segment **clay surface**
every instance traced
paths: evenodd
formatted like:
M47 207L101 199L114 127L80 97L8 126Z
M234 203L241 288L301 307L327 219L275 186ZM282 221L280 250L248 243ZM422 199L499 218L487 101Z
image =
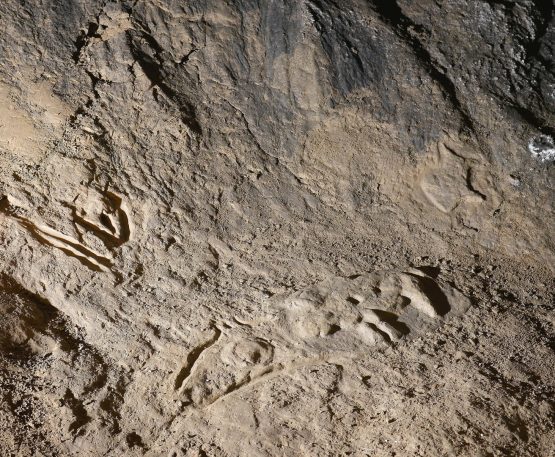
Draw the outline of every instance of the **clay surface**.
M552 0L3 0L0 7L0 456L166 456L170 457L297 456L555 456L555 14Z

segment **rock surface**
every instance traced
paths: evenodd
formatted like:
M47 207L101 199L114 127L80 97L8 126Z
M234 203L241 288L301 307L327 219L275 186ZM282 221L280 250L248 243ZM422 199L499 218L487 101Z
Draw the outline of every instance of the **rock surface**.
M552 0L226 0L8 0L0 3L0 450L2 456L508 456L546 456L555 454L555 240L554 236L555 158L555 14Z

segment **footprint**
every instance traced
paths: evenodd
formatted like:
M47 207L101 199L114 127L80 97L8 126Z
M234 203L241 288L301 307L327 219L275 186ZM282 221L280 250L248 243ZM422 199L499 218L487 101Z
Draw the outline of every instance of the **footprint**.
M419 178L420 189L425 197L435 208L444 213L449 214L457 209L482 205L488 199L486 195L479 191L480 181L484 179L482 167L477 159L466 157L455 151L455 146L442 143L438 143L437 153L423 169Z
M449 285L441 283L419 270L405 271L381 271L349 278L338 278L297 292L289 296L277 298L274 304L279 310L278 326L289 341L297 345L307 345L314 350L327 352L357 350L361 345L372 345L383 342L389 343L416 336L441 324L446 316L465 311L471 303L465 297Z
M34 217L25 205L10 196L3 196L0 200L0 211L14 219L41 243L57 248L69 256L76 258L83 264L93 271L110 272L120 279L120 274L114 271L114 261L109 251L103 254L89 247L79 240L58 231L42 223L36 221ZM113 193L106 191L102 194L98 194L96 200L88 203L82 207L71 206L73 213L74 222L82 226L101 240L109 250L120 246L130 239L130 224L126 213L122 208L122 199Z
M422 270L412 269L405 271L386 270L347 278L338 277L285 296L271 298L270 303L277 312L271 318L259 322L255 325L230 323L213 326L211 335L190 351L181 369L175 374L174 389L181 398L185 408L203 408L242 390L303 366L322 364L336 356L351 356L378 344L388 344L416 336L439 325L448 316L464 312L471 303L460 292L448 285L427 275Z
M222 330L214 326L212 336L189 353L186 363L176 376L175 387L182 399L184 406L189 407L200 407L207 406L224 397L244 387L270 371L274 353L273 345L264 339L244 333L237 329L228 334L229 329Z
M101 193L93 190L89 190L84 197L80 195L75 199L74 204L69 205L73 213L73 218L75 222L93 233L104 242L108 249L120 246L129 240L130 236L130 225L127 213L123 207L123 202L122 198L115 194L106 190Z
M30 234L40 242L57 248L64 252L65 254L76 258L82 263L94 271L110 271L113 264L111 259L87 247L75 239L45 225L32 220L23 205L16 200L7 196L0 198L0 211L17 220L19 224L30 232Z

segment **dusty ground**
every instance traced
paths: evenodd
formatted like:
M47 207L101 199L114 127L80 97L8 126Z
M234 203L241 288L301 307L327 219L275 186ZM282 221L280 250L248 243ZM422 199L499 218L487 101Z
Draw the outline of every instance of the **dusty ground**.
M554 228L555 22L551 0L494 1L172 0L6 0L0 6L0 456L550 456L555 454L555 247Z

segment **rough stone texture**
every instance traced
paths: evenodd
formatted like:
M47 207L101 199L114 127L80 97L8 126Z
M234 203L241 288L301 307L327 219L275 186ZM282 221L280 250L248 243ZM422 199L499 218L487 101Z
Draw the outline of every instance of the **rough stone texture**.
M555 242L554 238L555 14L552 0L189 0L9 0L0 2L0 450L2 456L441 456L546 456L555 454Z

